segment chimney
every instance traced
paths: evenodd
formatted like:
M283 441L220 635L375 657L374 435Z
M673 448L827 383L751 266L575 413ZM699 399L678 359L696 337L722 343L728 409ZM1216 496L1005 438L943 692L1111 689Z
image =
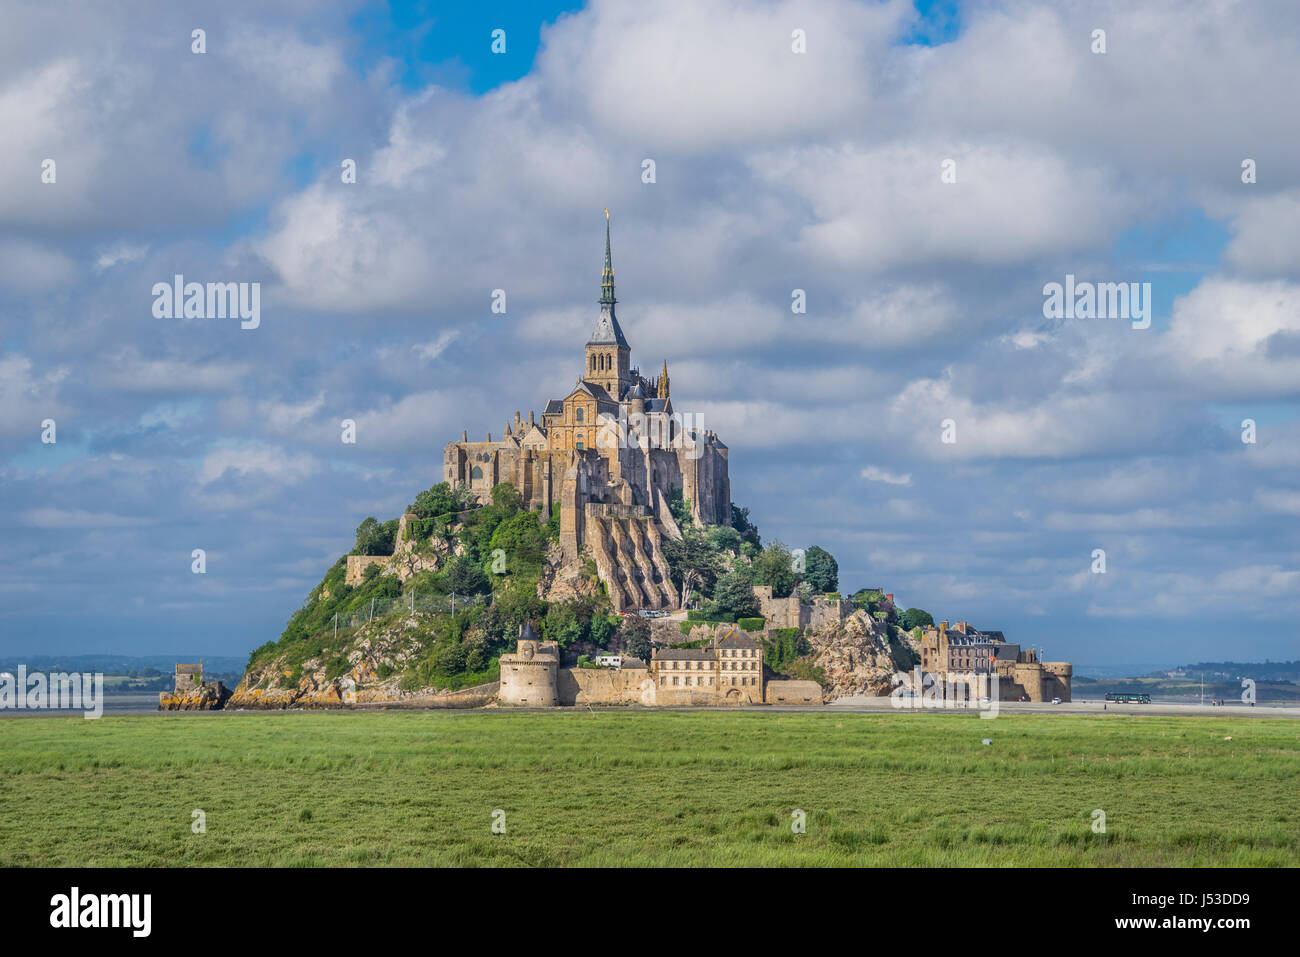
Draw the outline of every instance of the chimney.
M530 409L529 420L529 425L532 426L535 424L534 415L534 411Z
M492 437L490 432L488 432L486 437L486 441L489 443L493 442L492 441Z
M462 442L468 442L468 434L467 430L463 430L462 437Z

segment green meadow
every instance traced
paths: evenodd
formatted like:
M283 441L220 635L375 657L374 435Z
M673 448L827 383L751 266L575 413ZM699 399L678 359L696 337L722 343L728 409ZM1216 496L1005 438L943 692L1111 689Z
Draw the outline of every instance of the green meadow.
M520 866L969 866L1300 866L1300 722L1284 719L1015 715L784 713L762 712L574 712L205 713L0 719L0 864L10 866L381 866L385 865ZM1094 833L1094 810L1105 811L1105 833ZM791 829L798 809L805 813L806 833ZM195 811L202 811L207 833L194 833ZM492 831L496 811L504 811L504 834Z

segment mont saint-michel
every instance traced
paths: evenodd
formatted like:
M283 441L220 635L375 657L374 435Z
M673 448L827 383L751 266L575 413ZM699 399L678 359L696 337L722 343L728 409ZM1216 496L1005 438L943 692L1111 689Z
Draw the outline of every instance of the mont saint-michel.
M821 546L764 542L750 510L732 502L728 446L674 395L669 356L655 356L656 374L648 375L632 362L632 341L618 316L611 228L606 214L599 292L590 334L575 355L573 387L526 414L514 410L501 433L472 440L467 429L443 448L441 480L421 492L396 518L362 520L351 553L336 561L279 638L256 649L234 693L203 679L201 664L179 664L176 689L160 697L164 709L405 706L464 707L815 705L853 695L894 695L946 705L1071 699L1072 667L1006 638L1000 630L936 619L921 607L901 608L884 585L842 590L835 556Z
M444 480L451 485L466 484L480 503L489 503L492 487L509 482L520 496L525 508L549 514L557 505L560 511L560 543L566 560L575 560L585 547L594 560L614 610L674 608L681 602L661 546L665 537L681 539L682 533L669 507L670 496L681 494L689 523L698 527L730 525L732 519L727 447L715 433L691 425L698 417L674 411L667 360L657 378L647 377L631 364L631 348L617 317L610 235L607 221L598 318L587 342L581 372L568 395L548 400L539 418L531 411L525 424L517 411L499 441L471 442L466 431L444 451Z

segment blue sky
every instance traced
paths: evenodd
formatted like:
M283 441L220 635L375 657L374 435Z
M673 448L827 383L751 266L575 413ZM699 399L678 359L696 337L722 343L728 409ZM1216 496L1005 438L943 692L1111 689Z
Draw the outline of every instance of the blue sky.
M611 207L621 323L643 368L669 361L676 406L701 414L730 446L733 498L750 508L765 537L834 552L845 588L880 586L940 617L972 621L1086 666L1296 657L1299 584L1300 320L1300 133L1289 123L1300 10L1279 0L1219 13L1194 3L902 2L611 3L469 4L145 3L123 11L6 3L0 49L0 122L13 145L0 156L0 482L7 547L0 558L0 651L241 654L273 637L369 514L388 519L440 477L442 445L462 432L498 434L515 410L539 409L577 377L598 294L604 206ZM262 325L153 318L151 287L179 272L191 280L261 282ZM1152 327L1138 331L1120 319L1045 319L1042 286L1070 274L1083 281L1151 283ZM338 442L341 419L358 421L357 445ZM507 315L489 313L492 289L508 290ZM192 549L207 550L207 575L190 574ZM790 313L792 289L806 291L808 314ZM207 53L191 53L192 29L206 30ZM44 419L57 421L57 444L40 442ZM342 160L356 161L357 183L340 182ZM44 159L57 160L57 182L40 182ZM506 29L506 54L490 51L495 28ZM1108 555L1105 575L1090 571L1096 548ZM1106 29L1107 53L1091 52L1096 28ZM1256 421L1256 443L1240 441L1245 418ZM957 442L940 441L945 419L956 422ZM792 52L792 31L804 30L807 53Z

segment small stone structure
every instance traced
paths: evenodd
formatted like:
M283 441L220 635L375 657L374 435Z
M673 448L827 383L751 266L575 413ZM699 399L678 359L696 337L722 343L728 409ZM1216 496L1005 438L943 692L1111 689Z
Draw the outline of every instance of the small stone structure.
M174 693L178 695L194 691L201 686L203 670L202 662L197 663L177 663L175 667L175 676Z
M516 653L501 655L500 660L501 676L499 694L500 703L532 707L553 707L560 703L557 690L557 681L560 658L558 643L541 641L532 623L526 620L521 628Z
M812 705L819 706L823 704L823 687L815 681L801 680L774 680L767 683L766 700L768 704L801 705Z
M852 601L825 596L815 596L811 602L802 602L796 594L783 598L773 598L771 586L754 585L752 590L760 605L760 614L765 620L766 628L783 628L818 629L830 624L844 620L856 610Z
M233 694L221 681L207 682L202 681L203 667L201 663L178 663L176 667L174 690L170 692L160 692L159 697L159 710L171 711L182 710L221 710Z

